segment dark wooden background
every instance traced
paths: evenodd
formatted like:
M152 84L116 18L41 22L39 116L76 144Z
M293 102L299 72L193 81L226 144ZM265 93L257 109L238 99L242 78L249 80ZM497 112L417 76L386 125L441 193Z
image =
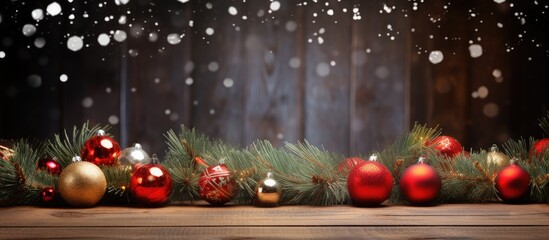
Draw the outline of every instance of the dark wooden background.
M269 12L270 1L208 1L192 0L188 2L134 0L120 7L109 1L103 8L93 1L60 2L64 15L46 18L38 23L38 32L32 37L22 36L21 29L24 24L35 23L30 13L35 8L46 9L48 2L14 1L0 5L0 50L7 54L0 62L0 138L47 138L62 130L85 122L114 124L111 131L124 147L136 142L142 143L148 151L162 154L165 150L163 133L184 124L243 147L256 139L268 139L277 145L306 139L327 149L351 155L382 148L417 122L442 127L444 133L460 140L466 148L487 148L492 144L523 136L542 137L536 120L544 115L549 103L547 17L547 1L531 2L508 1L501 4L490 1L317 1L282 0L280 11ZM98 46L97 35L117 29L125 30L129 36L122 44L112 39L108 47ZM77 52L68 51L66 39L73 35L83 36L86 47ZM479 43L484 51L481 57L472 59L468 49L471 43ZM433 49L444 52L444 60L438 64L430 63L428 55ZM165 37L171 33L185 34L178 45L169 45ZM27 78L34 73L42 78L40 87L29 87ZM483 86L490 91L485 98L473 98L472 94ZM37 36L46 39L46 47L39 49L32 43ZM491 74L495 68L502 72L502 82ZM127 23L122 25L117 22L120 15L127 15ZM147 36L153 31L159 39L152 43ZM231 5L239 11L234 17L227 10ZM85 99L94 101L92 107L82 107ZM61 74L68 74L68 82L58 81ZM212 36L205 33L209 26L216 31ZM225 78L233 81L231 88L224 85ZM72 13L77 17L72 23L67 16ZM102 19L111 15L115 18L107 22Z

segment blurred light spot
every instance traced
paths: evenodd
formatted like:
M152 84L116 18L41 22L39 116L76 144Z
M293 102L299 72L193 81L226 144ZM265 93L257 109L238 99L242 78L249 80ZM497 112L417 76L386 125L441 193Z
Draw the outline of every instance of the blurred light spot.
M433 50L435 51L431 51L431 53L429 55L429 61L434 64L438 64L438 63L442 62L442 61L444 57L442 52L438 50Z
M82 101L82 106L85 108L89 108L93 106L93 99L90 97L85 97Z
M483 99L487 97L489 93L489 92L488 88L484 86L480 86L477 91L478 95L479 98Z
M230 78L225 78L223 81L223 85L228 88L230 88L234 85L234 81Z
M68 76L65 74L61 74L59 79L60 79L61 82L67 82L68 80Z
M38 75L32 74L34 75L30 75L27 79L27 82L29 86L33 88L37 88L41 86L42 82L42 78Z
M215 62L210 62L208 65L208 70L212 72L216 72L219 68L219 64L218 63L214 61Z
M330 66L326 63L322 62L318 64L317 63L316 70L317 75L321 77L325 77L329 75L330 73Z
M116 116L114 115L110 115L112 116L109 116L108 120L109 124L114 125L118 124L119 122L119 118Z
M499 113L499 107L497 104L493 103L488 103L484 106L483 111L484 115L488 117L492 118L496 117Z
M476 44L473 44L469 46L469 49L470 55L472 58L476 58L480 57L483 53L482 47L480 45Z

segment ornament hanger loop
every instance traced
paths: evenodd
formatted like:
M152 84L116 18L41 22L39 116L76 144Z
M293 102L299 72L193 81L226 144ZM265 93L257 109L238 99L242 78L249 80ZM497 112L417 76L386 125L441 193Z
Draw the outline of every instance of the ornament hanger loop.
M97 135L99 136L103 136L106 135L106 132L103 130L101 129L97 131Z
M159 160L156 154L153 154L151 159L151 163L154 164L158 164L159 162Z
M373 153L375 154L373 154L369 157L369 161L377 161L377 154Z

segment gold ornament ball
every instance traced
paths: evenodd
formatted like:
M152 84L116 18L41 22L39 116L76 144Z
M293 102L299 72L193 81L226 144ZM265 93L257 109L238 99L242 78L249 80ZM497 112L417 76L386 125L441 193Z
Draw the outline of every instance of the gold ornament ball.
M269 171L266 178L258 182L258 185L256 189L256 196L259 204L272 206L278 204L280 200L282 192L280 184L273 178L273 174Z
M90 162L82 161L70 164L67 168L64 169L59 177L58 183L59 193L66 202L75 207L92 207L100 201L106 190L106 177L99 167Z
M490 152L487 153L487 160L488 164L494 164L500 167L508 166L510 163L510 158L506 155L503 153L499 151L498 147L494 144L491 148Z

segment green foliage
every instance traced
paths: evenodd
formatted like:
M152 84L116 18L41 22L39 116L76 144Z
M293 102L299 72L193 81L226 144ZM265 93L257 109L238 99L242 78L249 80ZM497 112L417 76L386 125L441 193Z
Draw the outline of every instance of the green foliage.
M547 138L548 136L549 138L549 111L545 114L547 115L539 120L540 121L539 125L545 133Z
M80 156L81 151L84 144L89 138L95 135L97 131L101 129L107 131L111 126L101 126L97 125L90 128L88 122L87 122L79 129L74 125L72 133L70 136L65 129L63 135L55 134L53 141L49 141L47 152L50 156L55 157L64 168L71 163L74 156Z
M346 182L349 171L338 169L338 165L345 161L345 156L315 146L306 141L293 144L287 142L283 148L274 147L269 141L258 140L246 148L239 148L226 144L219 140L212 140L195 130L182 127L178 133L172 130L166 133L167 154L162 164L169 170L174 182L174 188L171 198L172 203L182 203L199 201L198 180L202 171L207 167L224 161L235 178L239 189L232 203L240 204L255 204L256 185L271 171L282 187L281 205L318 205L322 206L351 203ZM407 204L398 186L401 176L405 169L417 162L419 157L424 156L427 160L438 172L443 180L439 203L460 202L485 202L498 201L494 180L502 167L487 162L487 152L483 150L473 151L469 155L461 154L451 159L438 154L434 148L426 145L427 142L441 133L439 129L416 124L410 132L401 134L394 143L378 151L373 151L378 157L378 161L384 164L392 173L395 183L389 202L396 204ZM14 156L9 160L0 162L0 205L40 204L40 192L46 187L56 187L57 177L42 171L36 171L36 164L39 158L47 154L54 157L65 167L72 162L73 156L78 155L85 141L102 128L107 130L108 126L97 126L91 127L86 123L80 128L74 127L71 134L55 135L54 139L46 143L30 144L25 141L18 142L14 148ZM539 157L529 155L529 150L535 139L510 140L503 144L504 151L508 156L517 157L520 165L532 176L530 200L534 202L549 202L549 153ZM101 166L102 170L106 175L108 188L103 203L116 202L126 204L132 199L128 190L132 169L124 166ZM540 125L546 132L549 124L549 115L540 121Z
M41 198L40 194L44 187L55 187L57 181L57 177L36 169L37 163L40 157L44 156L45 150L45 143L39 143L32 145L26 141L18 141L14 147L14 153L10 160L0 160L0 205L21 205L36 204L40 203Z

